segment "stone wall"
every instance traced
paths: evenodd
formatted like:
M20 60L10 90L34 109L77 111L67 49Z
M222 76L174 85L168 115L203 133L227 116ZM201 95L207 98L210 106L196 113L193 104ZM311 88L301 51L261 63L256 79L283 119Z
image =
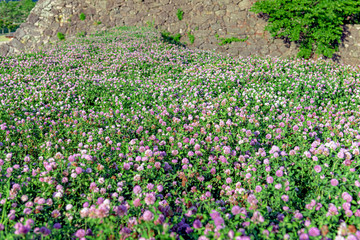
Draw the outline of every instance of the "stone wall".
M83 30L88 34L98 30L104 30L111 27L124 25L133 26L146 26L150 23L154 24L155 28L168 31L172 34L182 33L181 41L190 43L187 34L189 30L195 37L195 42L187 47L208 50L213 50L224 55L229 54L233 56L260 56L285 57L296 56L298 50L294 43L285 43L280 39L273 39L269 33L263 30L268 23L256 14L248 11L256 0L39 0L27 19L16 32L13 40L0 46L0 56L7 56L16 54L20 52L32 52L49 43L58 41L57 32L64 33L66 37L74 36ZM337 58L333 58L334 61L345 64L356 65L360 64L359 56L360 50L360 25L345 25L348 32ZM220 38L229 38L233 37L242 38L249 37L246 42L235 42L220 47L214 34L218 34ZM179 7L184 12L183 20L179 21L176 14ZM79 20L80 13L84 13L87 18L83 21ZM97 24L100 20L101 24Z

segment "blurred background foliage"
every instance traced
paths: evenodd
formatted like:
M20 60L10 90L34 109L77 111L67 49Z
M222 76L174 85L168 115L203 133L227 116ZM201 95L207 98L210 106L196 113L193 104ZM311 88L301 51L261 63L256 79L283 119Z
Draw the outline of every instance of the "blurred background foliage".
M33 9L36 4L37 1L31 0L20 0L16 1L12 0L13 1L7 0L0 0L0 33L3 34L16 31L16 30L21 24L21 23L25 22L32 9Z

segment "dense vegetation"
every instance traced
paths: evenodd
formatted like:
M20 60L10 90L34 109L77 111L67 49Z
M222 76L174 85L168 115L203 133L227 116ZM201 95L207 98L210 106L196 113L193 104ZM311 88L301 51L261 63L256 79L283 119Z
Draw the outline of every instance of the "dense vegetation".
M11 32L14 31L25 21L29 14L36 4L37 3L31 0L21 0L19 1L0 1L0 25L1 33L3 34L7 32Z
M360 1L356 0L294 0L290 1L286 0L259 0L253 5L250 11L257 13L265 14L268 24L264 29L269 31L273 37L285 38L286 40L296 42L299 46L298 57L309 59L314 53L323 55L327 58L331 58L338 49L343 33L343 25L347 23L360 23Z
M210 52L189 50L162 42L151 29L123 27L68 42L48 51L0 59L0 206L1 210L0 231L1 239L185 239L329 239L355 239L360 236L360 210L359 135L360 74L350 67L333 65L329 62L312 62L304 60L281 60L277 58L225 58Z

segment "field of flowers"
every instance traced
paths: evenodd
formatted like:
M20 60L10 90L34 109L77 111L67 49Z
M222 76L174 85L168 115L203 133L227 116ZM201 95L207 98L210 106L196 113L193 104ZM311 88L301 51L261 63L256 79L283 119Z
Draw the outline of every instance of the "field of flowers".
M301 60L222 57L212 52L185 49L162 42L155 31L149 28L120 27L67 42L47 51L8 58L0 57L0 239L274 239L360 239L360 196L359 147L360 75L355 68L340 66L324 61L314 62Z

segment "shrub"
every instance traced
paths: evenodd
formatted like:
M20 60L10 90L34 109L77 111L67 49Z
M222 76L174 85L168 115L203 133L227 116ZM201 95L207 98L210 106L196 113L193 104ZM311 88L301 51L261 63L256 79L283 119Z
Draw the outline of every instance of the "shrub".
M281 37L299 44L299 48L298 57L310 58L314 51L318 54L322 54L326 57L331 57L338 49L339 42L341 41L342 31L341 25L344 24L345 17L360 13L360 2L356 0L297 0L293 1L283 0L263 0L255 3L249 11L265 14L268 19L269 24L264 28L271 33L272 37Z
M83 13L82 12L79 16L80 20L84 21L86 17L87 16Z
M65 39L65 35L63 33L59 32L58 31L57 36L59 39L60 40L64 40Z
M180 9L178 9L177 12L177 16L180 21L184 18L183 17L184 12Z

